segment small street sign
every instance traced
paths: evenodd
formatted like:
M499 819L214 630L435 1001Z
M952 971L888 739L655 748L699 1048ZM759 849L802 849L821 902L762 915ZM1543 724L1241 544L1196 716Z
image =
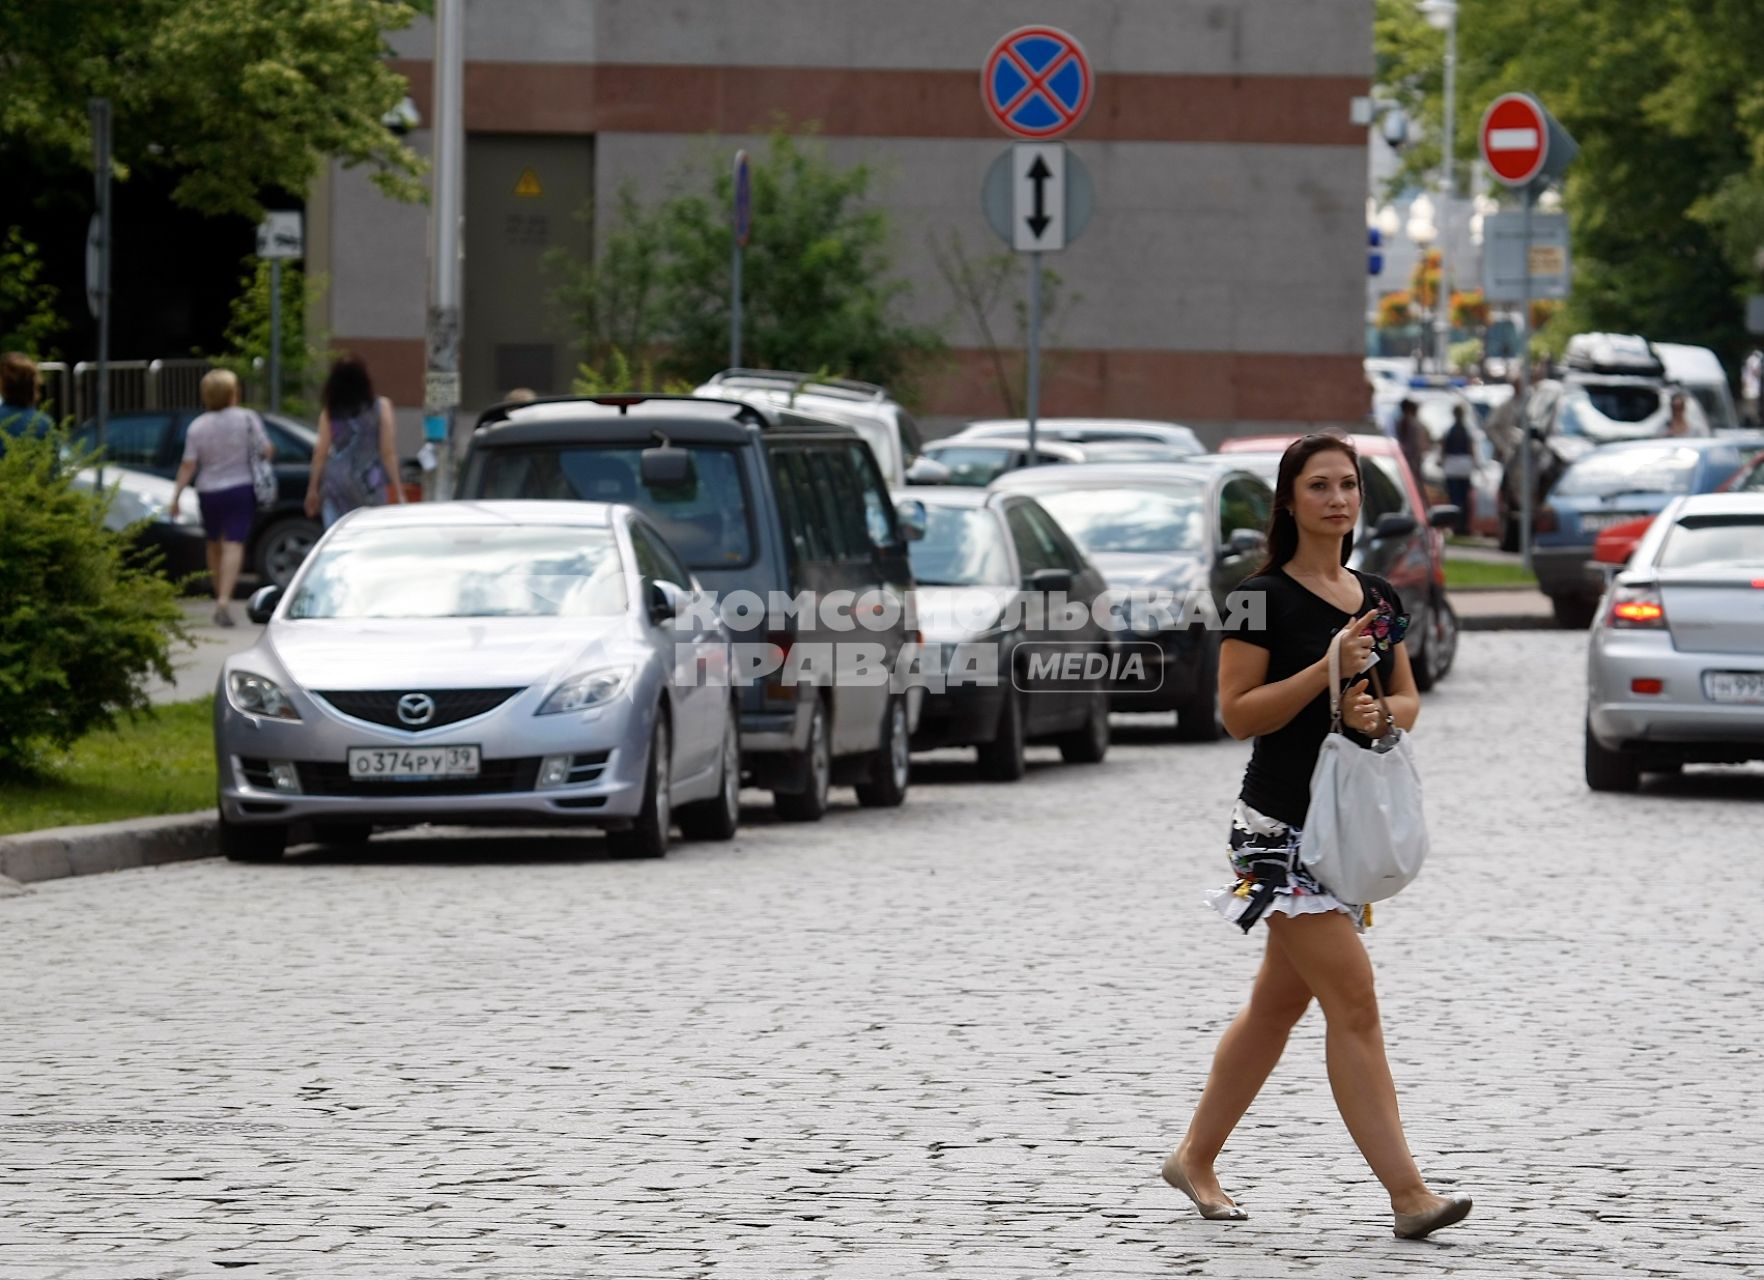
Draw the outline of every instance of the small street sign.
M1095 85L1094 71L1081 45L1072 35L1053 27L1028 26L1012 31L997 42L983 64L981 94L989 116L1006 132L1027 139L1045 141L1060 137L1078 125L1089 108Z
M529 198L535 198L542 197L544 193L542 184L534 168L528 166L523 168L521 173L513 189L513 194L518 197Z
M734 233L738 244L743 247L748 246L751 230L751 178L749 158L745 150L737 150L734 163Z
M994 160L982 184L982 206L991 227L1006 245L1021 252L1050 252L1062 249L1077 239L1087 227L1094 209L1094 189L1090 174L1076 154L1057 144L1016 144L1005 148Z
M257 256L266 259L298 259L304 256L302 213L295 211L273 211L257 229Z
M424 408L431 410L449 410L460 404L460 376L458 372L430 370L425 373Z
M1525 295L1527 250L1523 212L1501 212L1485 217L1483 252L1485 297L1492 303L1521 303L1534 299L1562 299L1568 297L1572 274L1568 215L1535 213L1531 216L1530 267L1530 295Z
M1485 113L1479 135L1484 160L1499 180L1512 187L1542 186L1561 179L1571 161L1578 155L1579 145L1566 129L1531 95L1511 92L1496 99Z

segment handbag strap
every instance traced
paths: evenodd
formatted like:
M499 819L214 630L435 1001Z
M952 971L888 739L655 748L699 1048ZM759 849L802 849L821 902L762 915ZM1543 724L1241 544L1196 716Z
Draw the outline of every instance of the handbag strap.
M1347 634L1347 629L1343 628L1333 637L1328 650L1329 672L1329 695L1331 715L1331 732L1340 733L1343 727L1341 711L1342 679L1341 645ZM1376 696L1388 724L1394 722L1378 670L1379 663L1375 662L1369 670Z

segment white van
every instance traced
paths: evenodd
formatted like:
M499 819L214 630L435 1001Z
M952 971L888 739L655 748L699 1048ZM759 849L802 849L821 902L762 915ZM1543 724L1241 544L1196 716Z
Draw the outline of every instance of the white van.
M1653 347L1663 363L1667 381L1683 387L1701 405L1713 431L1732 431L1741 429L1726 372L1716 356L1709 348L1667 343L1653 343Z
M906 469L922 450L922 438L912 416L878 384L838 379L819 379L807 373L731 368L716 374L693 392L698 396L756 402L763 406L789 408L836 421L855 430L868 443L890 488L905 484Z

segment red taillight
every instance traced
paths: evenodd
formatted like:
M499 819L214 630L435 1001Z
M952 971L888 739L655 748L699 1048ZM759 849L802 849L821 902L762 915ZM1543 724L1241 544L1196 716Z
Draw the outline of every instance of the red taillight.
M1559 527L1559 522L1557 514L1553 507L1548 505L1543 505L1536 511L1534 525L1535 531L1541 533L1548 533L1557 531Z
M784 671L789 658L794 639L793 634L787 631L766 632L765 641L778 651L779 668L767 676L764 683L764 698L769 701L794 701L796 696L795 685L785 683Z
M1618 589L1613 601L1609 617L1609 625L1618 628L1659 629L1666 625L1663 606L1654 588L1627 587Z
M1657 695L1663 693L1664 689L1663 681L1658 679L1637 678L1632 680L1631 685L1632 693L1644 695Z
M1764 589L1764 578L1760 578L1758 579L1753 579L1751 583L1752 588L1757 589Z

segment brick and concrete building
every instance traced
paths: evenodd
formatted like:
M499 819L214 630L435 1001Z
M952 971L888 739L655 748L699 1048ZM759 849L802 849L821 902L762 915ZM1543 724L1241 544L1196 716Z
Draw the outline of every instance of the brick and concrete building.
M926 416L989 415L1002 411L979 334L962 316L929 251L930 237L956 231L975 254L998 248L979 207L981 176L1007 139L987 118L979 97L979 64L997 37L1031 20L1064 27L1083 41L1099 76L1087 120L1067 139L1095 177L1096 214L1086 234L1051 263L1081 300L1062 319L1044 390L1044 412L1169 417L1217 434L1353 422L1364 413L1366 130L1350 122L1350 100L1369 91L1372 0L1048 0L1037 6L980 0L467 0L465 89L467 215L462 360L465 407L484 405L515 384L563 390L577 357L550 306L539 257L553 244L589 251L593 231L572 216L592 196L607 197L625 183L656 197L705 146L755 146L776 117L817 122L835 161L871 160L885 175L877 196L895 215L897 264L912 283L911 315L946 326L953 361L926 385ZM386 201L359 171L336 170L318 183L309 200L309 266L331 281L315 325L368 359L401 407L421 402L428 211ZM426 122L431 98L432 31L426 23L392 38Z

